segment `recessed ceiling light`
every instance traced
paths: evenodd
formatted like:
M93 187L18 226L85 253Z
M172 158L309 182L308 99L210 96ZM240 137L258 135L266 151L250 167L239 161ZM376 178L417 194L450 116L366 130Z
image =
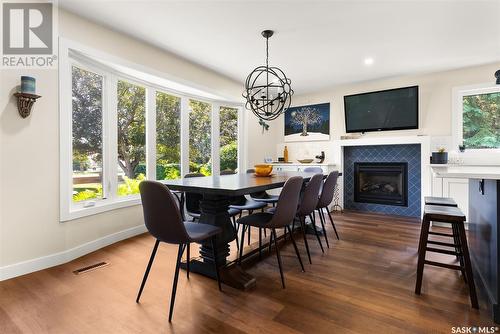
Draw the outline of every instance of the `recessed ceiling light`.
M374 59L370 57L364 59L364 64L367 66L369 66L373 64L374 63Z

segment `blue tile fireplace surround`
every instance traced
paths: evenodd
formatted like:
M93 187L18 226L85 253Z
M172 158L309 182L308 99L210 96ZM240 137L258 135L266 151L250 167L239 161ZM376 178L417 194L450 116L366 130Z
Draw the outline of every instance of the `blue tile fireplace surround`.
M404 144L402 145L384 145L362 146L348 146L344 147L344 208L352 210L374 212L420 218L421 212L421 148L420 144ZM355 202L354 197L355 171L354 164L358 162L367 163L408 163L408 206L400 206L370 203Z

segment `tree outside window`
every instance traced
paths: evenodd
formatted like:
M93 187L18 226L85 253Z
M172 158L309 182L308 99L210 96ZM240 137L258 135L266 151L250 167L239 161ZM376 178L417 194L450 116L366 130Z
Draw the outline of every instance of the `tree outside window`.
M220 171L227 170L235 171L238 166L238 109L222 106L220 109Z
M485 149L500 148L500 92L494 93L470 95L463 96L463 142L466 148L473 149Z
M192 173L201 173L207 176L212 174L211 167L211 115L212 109L211 104L194 100L190 100L189 103L190 110L189 117L189 171Z
M157 180L173 179L177 179L181 177L180 162L180 145L181 141L180 137L181 105L181 98L161 92L157 92L156 96L156 176Z

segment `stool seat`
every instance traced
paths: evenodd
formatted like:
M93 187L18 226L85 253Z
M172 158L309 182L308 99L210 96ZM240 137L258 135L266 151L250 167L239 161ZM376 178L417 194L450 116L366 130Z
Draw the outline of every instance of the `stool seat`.
M433 205L424 205L424 214L429 220L434 221L446 222L450 223L457 222L463 222L467 219L464 214L458 207L454 207Z
M458 206L454 199L450 198L442 197L436 197L426 196L424 200L425 200L425 205L438 205L443 206L458 207Z

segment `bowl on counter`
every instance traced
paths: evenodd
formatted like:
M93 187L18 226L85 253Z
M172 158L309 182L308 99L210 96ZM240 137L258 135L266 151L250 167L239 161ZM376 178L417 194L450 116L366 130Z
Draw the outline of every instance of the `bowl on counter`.
M300 160L296 160L301 163L306 164L313 162L314 159L298 159Z
M273 166L269 164L256 164L258 165L254 165L255 173L256 176L266 177L271 175L273 168Z

